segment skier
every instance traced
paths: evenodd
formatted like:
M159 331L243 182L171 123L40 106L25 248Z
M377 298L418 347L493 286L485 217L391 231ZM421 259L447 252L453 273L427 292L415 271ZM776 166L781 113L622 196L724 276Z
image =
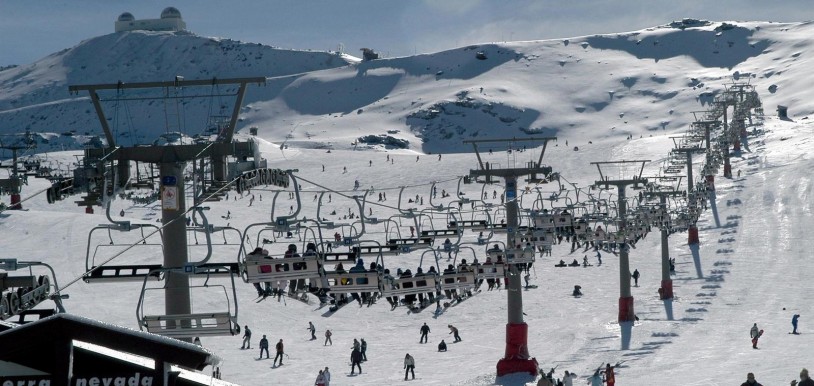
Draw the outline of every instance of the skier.
M607 365L606 363L605 374L605 381L607 385L608 386L614 386L615 384L615 379L614 368L608 363Z
M751 372L747 374L747 380L740 386L761 386L763 385L756 381L755 376L755 375Z
M250 349L251 331L247 325L245 325L244 328L243 343L241 349Z
M317 339L315 335L315 328L312 322L309 321L309 325L308 330L310 331L311 335L311 340L315 340Z
M590 378L589 376L589 381L591 386L602 386L603 381L602 380L599 369L598 368Z
M640 276L639 270L635 269L631 276L634 280L634 284L637 288L638 286L638 280Z
M266 358L269 359L268 345L268 341L265 334L262 338L259 343L260 349L260 358L258 359L262 359L262 355L265 350L266 356Z
M425 322L420 329L421 338L420 336L420 343L427 343L428 335L430 331L429 327Z
M563 382L562 382L564 386L573 386L573 379L572 374L568 371L566 370L564 374Z
M447 350L447 346L443 339L439 344L438 347L438 352L446 352Z
M363 337L361 340L361 347L360 345L361 350L362 360L363 362L367 361L366 354L367 347L367 343Z
M792 334L798 334L797 330L798 324L798 320L800 316L799 314L794 314L791 321L793 328Z
M274 361L273 366L276 365L277 359L278 357L280 360L280 366L284 365L283 364L284 347L283 343L283 339L280 339L278 343L276 345L276 355Z
M537 383L537 386L553 386L552 382L547 378L545 376L541 376Z
M803 368L800 373L800 382L796 384L798 386L814 386L814 380L812 380L809 376L808 370L805 368ZM795 385L795 382L794 380L791 385Z
M759 337L760 337L761 333L760 329L757 326L755 322L750 330L750 336L752 340L753 349L757 349L757 345Z
M324 346L327 346L329 342L332 346L332 342L331 338L332 334L331 331L326 329L325 335L326 339L325 338Z
M454 342L459 342L463 340L460 338L458 329L450 324L448 327L450 329L450 333L448 334L454 334Z
M353 375L354 373L355 367L358 367L360 375L362 373L361 364L362 357L361 352L357 349L353 349L351 356L351 370L352 368L351 375Z
M404 360L405 377L404 380L406 381L408 378L408 373L412 373L412 378L414 381L415 377L414 370L415 366L415 362L413 357L408 353L407 353Z

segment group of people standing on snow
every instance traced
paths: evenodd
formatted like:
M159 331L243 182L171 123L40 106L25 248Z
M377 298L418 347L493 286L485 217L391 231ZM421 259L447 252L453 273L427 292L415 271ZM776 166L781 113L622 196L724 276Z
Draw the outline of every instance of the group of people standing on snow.
M792 380L790 383L791 386L814 386L814 381L809 376L808 370L804 367L799 374L800 381ZM747 375L747 380L740 386L764 386L756 380L754 373L750 372Z

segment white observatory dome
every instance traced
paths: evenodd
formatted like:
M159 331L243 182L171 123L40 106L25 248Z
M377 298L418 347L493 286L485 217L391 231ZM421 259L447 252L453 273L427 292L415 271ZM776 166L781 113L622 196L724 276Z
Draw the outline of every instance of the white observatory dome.
M166 7L161 13L161 19L165 19L174 18L181 19L181 14L179 10L177 8L173 7Z
M134 16L130 13L128 12L124 12L118 17L118 21L123 22L128 22L133 21L135 20Z

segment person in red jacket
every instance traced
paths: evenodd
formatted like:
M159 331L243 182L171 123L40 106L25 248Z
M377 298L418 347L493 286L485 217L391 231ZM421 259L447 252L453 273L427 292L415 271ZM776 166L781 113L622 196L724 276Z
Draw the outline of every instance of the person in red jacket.
M612 366L608 363L606 366L604 373L605 379L607 386L614 386L615 384L615 380L614 367Z

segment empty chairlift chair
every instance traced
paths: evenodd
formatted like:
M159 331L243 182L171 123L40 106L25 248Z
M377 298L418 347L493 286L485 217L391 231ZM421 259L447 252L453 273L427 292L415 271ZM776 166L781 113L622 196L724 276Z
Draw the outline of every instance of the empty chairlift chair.
M236 335L240 333L240 327L238 322L236 294L234 276L231 274L229 284L209 284L210 279L207 274L207 269L196 269L191 266L186 269L161 269L164 279L169 275L189 275L191 280L205 280L203 284L189 286L189 292L192 297L191 301L193 308L190 313L167 314L162 310L158 310L162 302L156 299L165 299L165 294L157 292L168 291L165 287L146 288L148 282L145 278L137 308L137 316L140 329L160 335L175 338L189 338L205 336L221 336ZM202 308L214 304L212 309Z

